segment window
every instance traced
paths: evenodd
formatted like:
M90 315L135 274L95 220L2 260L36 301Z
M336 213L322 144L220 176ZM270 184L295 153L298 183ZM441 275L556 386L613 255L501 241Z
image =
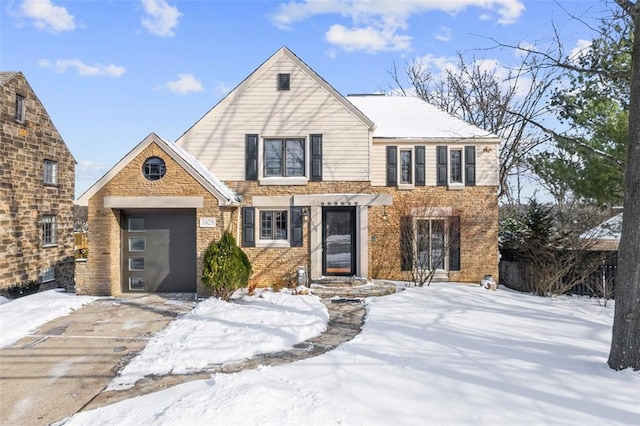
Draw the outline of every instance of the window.
M144 291L145 289L145 279L142 277L129 277L129 289L132 291Z
M146 241L144 237L132 237L128 239L129 251L132 252L144 252L146 248Z
M273 177L277 176L284 177L296 177L305 176L305 139L264 139L264 177Z
M445 219L418 219L416 222L416 259L418 268L423 270L444 269L445 265L446 248L445 243Z
M145 258L143 257L132 257L130 258L129 259L129 266L128 270L131 271L144 271L145 269Z
M462 176L462 149L450 149L450 183L463 183Z
M144 222L144 218L129 218L128 221L128 231L131 232L143 232L145 228L143 227L145 226Z
M166 167L165 163L161 158L157 157L152 157L147 159L144 163L142 168L143 174L147 180L154 181L161 179L165 175L166 171Z
M279 240L287 240L288 236L287 215L287 210L283 211L260 211L260 239Z
M43 245L46 246L56 245L57 238L56 215L45 215L42 220L42 237Z
M400 150L400 160L401 164L400 177L400 184L412 184L412 150Z
M57 162L49 160L44 160L43 179L45 184L53 185L57 185Z
M24 97L20 95L16 95L15 114L15 120L21 123L25 121L25 116Z
M55 280L55 268L53 267L49 267L42 272L41 278L41 282L43 283L50 282Z
M290 90L290 74L286 73L280 73L277 78L278 88L279 91L286 91Z

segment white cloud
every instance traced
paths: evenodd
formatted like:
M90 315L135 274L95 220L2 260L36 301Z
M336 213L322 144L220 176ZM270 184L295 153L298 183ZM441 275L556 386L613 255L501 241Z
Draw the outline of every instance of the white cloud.
M338 46L347 51L366 51L371 53L379 51L395 51L409 49L411 38L410 36L396 34L394 30L380 29L369 27L348 29L340 25L333 25L325 35L326 39L331 43Z
M570 51L569 56L569 61L575 62L582 56L588 53L591 49L592 42L588 40L580 39L577 43L575 47Z
M41 59L38 63L39 66L45 68L53 68L56 72L63 73L69 68L73 68L82 76L98 76L119 77L123 75L126 71L124 67L114 65L114 64L105 65L97 63L91 65L83 63L81 60L75 59L67 59L57 60L52 63L45 59Z
M177 80L166 83L165 86L168 90L175 93L184 94L191 92L199 92L203 90L203 86L201 82L195 78L192 74L185 73L181 74L178 74L178 78Z
M525 11L521 0L425 0L371 0L367 1L355 0L295 0L287 3L281 3L271 18L274 25L282 29L289 29L297 22L303 21L317 15L329 14L345 16L351 19L353 26L350 30L342 25L334 24L327 32L326 37L328 41L348 50L363 50L371 52L382 50L405 50L410 48L411 36L400 34L399 31L408 29L408 20L413 15L438 10L453 14L470 7L476 7L497 13L499 23L512 23ZM446 38L446 33L439 35Z
M92 182L102 177L111 167L108 165L98 163L88 160L78 160L75 170L76 178L79 180L86 180Z
M74 20L75 18L69 13L65 7L55 5L49 0L24 0L19 10L20 15L34 20L34 25L39 29L56 33L74 30L76 26Z
M435 38L440 41L445 42L447 42L451 40L452 36L452 32L451 28L447 27L440 27L439 31L435 34Z
M230 86L223 82L218 82L213 89L215 94L224 96L228 94L228 93L234 88Z
M179 19L182 15L175 6L171 6L164 0L142 0L143 9L148 16L142 17L142 24L151 34L163 37L171 37L175 35L175 28L177 27Z

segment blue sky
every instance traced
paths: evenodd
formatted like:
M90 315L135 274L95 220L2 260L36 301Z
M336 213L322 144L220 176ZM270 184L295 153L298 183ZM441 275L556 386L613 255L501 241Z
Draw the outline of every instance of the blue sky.
M608 6L599 1L451 0L297 0L291 1L195 0L0 0L0 70L22 71L42 102L77 161L76 197L83 192L152 131L169 140L175 140L257 67L282 46L287 46L342 94L367 93L388 89L391 82L388 72L394 62L400 66L412 59L423 59L436 70L453 62L457 52L486 59L505 66L518 62L514 51L483 50L494 45L491 38L510 44L529 43L542 47L552 36L552 21L558 27L567 52L592 37L587 27L571 18L570 13L590 20L601 15Z

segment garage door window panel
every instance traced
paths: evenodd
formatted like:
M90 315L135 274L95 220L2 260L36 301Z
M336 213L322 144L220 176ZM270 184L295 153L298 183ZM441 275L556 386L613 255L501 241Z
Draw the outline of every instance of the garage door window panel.
M145 271L145 258L143 257L130 257L128 263L129 267L129 271Z

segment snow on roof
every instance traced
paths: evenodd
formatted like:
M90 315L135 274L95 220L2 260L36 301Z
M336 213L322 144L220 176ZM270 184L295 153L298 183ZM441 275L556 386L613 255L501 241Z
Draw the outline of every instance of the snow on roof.
M450 115L444 111L416 97L400 96L373 95L348 95L347 99L377 125L372 136L380 138L443 138L447 139L472 138L496 139L498 136Z
M587 231L581 235L581 238L595 238L601 240L620 240L621 235L622 223L622 217L623 213L619 213L618 215L614 216L603 222L599 225Z

